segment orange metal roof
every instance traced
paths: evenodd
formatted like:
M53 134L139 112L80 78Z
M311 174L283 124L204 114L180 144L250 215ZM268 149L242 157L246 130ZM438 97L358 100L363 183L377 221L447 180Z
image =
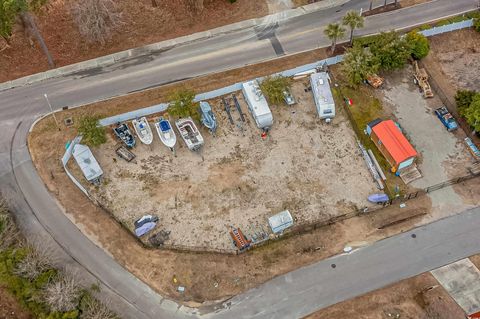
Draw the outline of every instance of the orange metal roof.
M392 120L387 120L375 125L372 129L383 145L393 158L397 164L402 162L409 158L417 156L417 153L413 147L405 137L400 130Z

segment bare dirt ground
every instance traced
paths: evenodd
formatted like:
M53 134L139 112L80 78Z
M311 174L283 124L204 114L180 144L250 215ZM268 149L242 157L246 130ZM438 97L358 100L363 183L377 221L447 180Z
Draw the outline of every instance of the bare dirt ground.
M29 319L34 318L26 311L25 311L12 295L12 294L7 291L2 287L0 287L0 319Z
M237 0L234 4L224 0L213 0L205 1L205 8L201 13L190 14L185 0L165 1L157 1L159 6L153 9L150 0L132 0L116 1L122 16L123 23L109 42L103 46L87 43L82 37L73 21L70 9L75 0L52 0L37 16L37 22L40 30L53 57L57 67L74 63L132 48L218 27L240 21L263 16L270 14L265 0ZM0 53L0 82L10 80L49 69L45 58L35 40L31 44L18 24L11 39L11 47Z
M454 39L446 34L434 37L430 39L431 52L427 57L421 60L433 78L434 84L445 94L446 103L450 110L457 118L460 124L465 131L471 131L465 120L459 117L454 98L456 91L460 89L480 90L480 83L478 77L478 71L480 67L480 35L472 29L466 29L457 31L458 36ZM480 138L476 135L469 135L477 145L480 146Z
M339 113L332 126L318 120L311 92L304 91L309 85L307 80L295 83L292 90L299 103L293 107L272 107L275 122L267 140L261 140L260 132L249 114L241 92L236 92L247 121L243 133L229 122L221 100L210 101L219 121L219 129L215 138L202 128L205 144L200 154L189 151L180 140L176 158L157 138L151 146L139 145L133 151L137 157L137 164L113 160L118 141L110 139L109 143L95 150L95 155L105 172L106 184L99 187L90 186L82 176L77 176L117 218L134 229L133 221L146 214L160 215L160 227L172 232L168 244L229 249L234 248L228 233L229 226L239 227L246 233L253 233L251 225L259 225L268 230L267 218L287 208L291 212L296 222L303 223L327 219L368 206L367 196L377 190L355 143L355 137L345 116Z
M309 319L340 319L347 318L370 319L385 319L389 318L408 319L464 319L465 315L462 310L430 273L425 273L420 275L350 300L329 307L307 317Z
M225 298L254 287L276 276L341 252L344 246L361 246L425 223L426 217L417 213L421 212L434 217L437 210L432 210L431 199L427 196L408 201L403 209L395 205L368 215L354 218L296 236L281 240L237 256L230 256L208 253L185 253L169 250L149 250L144 248L106 212L96 206L77 189L66 176L58 159L63 155L65 142L75 136L75 128L64 128L58 133L52 118L47 118L37 124L29 139L29 147L32 157L40 175L50 191L65 208L66 214L89 238L111 255L122 265L161 294L185 302L200 302ZM250 67L187 81L181 84L167 86L71 110L63 111L57 115L60 121L67 117L77 119L83 114L116 114L163 102L170 91L180 85L185 85L202 92L247 79L318 60L326 56L324 51L320 50ZM455 190L465 204L478 205L480 195L476 190L480 184L480 178L453 186ZM182 295L177 292L171 279L175 274L181 284L187 287L186 292ZM391 223L396 220L405 220L399 223ZM450 213L461 212L454 209ZM450 35L455 38L456 33Z

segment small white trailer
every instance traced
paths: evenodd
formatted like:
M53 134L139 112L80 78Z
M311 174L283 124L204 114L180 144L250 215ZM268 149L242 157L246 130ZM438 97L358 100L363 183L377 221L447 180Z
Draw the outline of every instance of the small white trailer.
M325 119L326 122L330 122L335 116L335 104L332 93L329 83L329 75L325 72L319 72L311 75L310 78L311 86L316 107L320 119Z
M273 116L265 97L262 92L257 81L253 79L252 81L246 82L242 84L242 91L248 106L249 111L256 123L257 127L263 130L269 130L273 123Z

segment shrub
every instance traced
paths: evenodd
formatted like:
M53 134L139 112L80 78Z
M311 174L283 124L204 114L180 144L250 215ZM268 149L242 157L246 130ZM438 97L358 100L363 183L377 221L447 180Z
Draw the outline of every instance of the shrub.
M98 122L99 118L96 116L87 116L82 117L79 122L78 127L78 131L83 137L82 141L86 144L90 146L98 146L106 142L106 132L104 127L100 126Z
M473 98L474 97L476 93L475 91L467 90L458 90L456 93L455 98L456 104L458 109L460 110L469 107L472 102Z
M356 44L355 46L347 50L344 56L344 59L342 63L342 71L345 73L350 85L354 87L361 83L363 81L369 76L377 72L379 68L379 64L377 60L371 53L368 48L364 48Z
M291 86L292 82L291 78L279 75L277 76L269 76L264 79L260 84L260 88L267 98L272 104L277 104L284 103L284 91L289 90Z
M369 47L372 53L379 62L380 66L380 69L387 70L392 70L402 68L411 54L411 49L405 38L400 37L399 34L394 31L389 32L383 32L376 38L374 42L369 45Z
M465 118L467 122L475 131L480 132L480 93L476 93L473 97L471 102L469 106L464 108L460 109L460 114Z
M475 18L474 21L474 29L478 32L480 32L480 18Z
M197 119L199 118L198 107L198 103L194 102L195 95L196 95L194 91L187 89L179 89L172 92L169 96L170 104L168 108L168 113L174 117L181 118L190 116Z
M406 40L411 49L411 54L414 58L418 60L423 58L427 56L430 50L429 43L428 39L422 34L414 31L410 31L406 36Z

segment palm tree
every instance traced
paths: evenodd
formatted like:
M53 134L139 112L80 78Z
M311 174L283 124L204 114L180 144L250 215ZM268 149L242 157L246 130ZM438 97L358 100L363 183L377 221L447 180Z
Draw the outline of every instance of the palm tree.
M354 44L353 43L353 36L354 30L358 28L362 28L364 25L364 18L356 11L351 10L353 11L348 11L344 17L343 18L343 25L348 26L350 29L350 45Z
M332 24L328 24L328 25L324 31L324 33L331 41L332 39L332 47L331 45L332 54L335 50L335 47L337 43L337 38L342 38L345 34L345 30L340 24L336 23L330 23Z

